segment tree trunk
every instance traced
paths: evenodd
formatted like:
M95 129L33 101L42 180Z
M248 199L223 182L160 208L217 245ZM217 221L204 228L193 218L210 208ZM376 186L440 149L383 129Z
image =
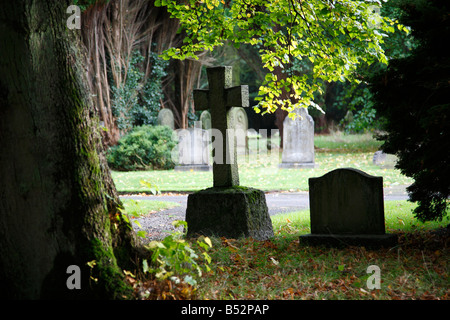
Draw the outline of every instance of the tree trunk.
M3 1L0 13L0 195L0 295L3 298L24 299L55 298L124 298L130 296L132 290L124 283L122 269L127 268L134 248L134 239L130 226L117 219L120 215L118 208L120 202L100 148L101 144L98 125L84 77L86 72L80 64L78 30L69 30L66 25L68 1L28 0ZM71 275L67 268L72 265L80 267L81 289L68 289L67 282ZM96 264L89 267L86 263L94 260Z

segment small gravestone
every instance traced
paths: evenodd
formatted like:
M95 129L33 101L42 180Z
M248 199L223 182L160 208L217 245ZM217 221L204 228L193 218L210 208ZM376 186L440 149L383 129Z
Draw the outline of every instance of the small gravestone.
M282 161L279 167L282 168L315 168L314 135L314 122L312 118L308 113L307 108L298 108L294 110L295 118L293 119L288 116L285 119L283 123L283 142Z
M384 153L384 152L380 150L375 152L373 158L373 164L374 164L382 168L388 168L390 169L395 168L398 159L395 155L391 154Z
M385 233L383 186L383 178L369 175L359 170L350 168L335 169L321 177L309 179L309 189L311 234L300 236L301 243L337 246L342 245L352 245L372 247L387 246L395 246L398 238L394 235Z
M228 114L229 118L230 126L234 131L236 138L236 148L238 154L246 154L248 149L248 139L247 135L248 125L248 119L247 115L245 111L242 107L232 107Z
M211 125L211 115L209 111L207 110L205 110L201 112L200 119L199 119L201 123L202 127L202 129L206 130L210 130L212 128Z
M353 114L351 110L348 110L342 121L342 123L344 126L345 127L351 123L353 122L354 118Z
M200 122L196 122L194 128L182 129L177 130L178 140L178 157L177 164L174 169L176 171L210 171L211 169L209 153L209 134L207 130L202 130Z
M188 237L200 234L204 235L234 238L241 237L252 237L259 240L267 239L273 236L272 222L269 215L264 192L256 189L239 186L238 166L236 161L237 153L227 132L230 128L228 112L233 107L248 107L248 86L231 87L232 71L231 67L207 68L209 90L194 90L194 101L196 110L210 109L212 126L216 132L215 138L223 145L224 152L214 157L213 168L213 187L190 194L188 198L186 214L187 230Z
M199 120L201 124L202 129L207 131L208 147L207 145L208 152L208 156L209 158L211 154L212 144L212 139L214 136L213 132L216 132L212 130L211 121L211 115L209 111L208 110L204 110L201 114Z
M164 108L159 111L157 121L158 125L162 125L169 126L173 131L175 126L174 123L174 117L173 113L170 109Z

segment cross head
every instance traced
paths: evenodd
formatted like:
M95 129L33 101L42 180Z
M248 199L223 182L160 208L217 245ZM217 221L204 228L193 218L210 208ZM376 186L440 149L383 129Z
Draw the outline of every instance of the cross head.
M239 181L237 159L237 155L235 145L231 145L235 140L229 139L229 135L226 129L233 129L228 122L228 113L231 107L249 107L249 97L248 86L244 85L232 87L232 67L228 66L207 68L207 74L209 86L209 90L194 90L194 101L196 110L203 110L210 109L211 117L211 127L220 131L223 140L222 145L226 149L222 153L223 161L213 161L213 183L214 187L224 187L239 186ZM234 159L228 162L227 159Z

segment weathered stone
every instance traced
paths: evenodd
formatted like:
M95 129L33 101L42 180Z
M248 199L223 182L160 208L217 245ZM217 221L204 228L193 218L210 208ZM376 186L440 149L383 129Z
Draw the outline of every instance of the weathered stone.
M211 132L215 142L213 159L213 188L206 189L189 195L186 213L186 220L188 227L188 236L199 234L235 238L243 236L258 239L267 239L273 236L272 225L263 191L239 186L239 181L234 131L229 118L233 117L229 112L230 107L248 107L248 86L231 87L231 67L207 68L209 90L194 90L194 100L197 110L203 110L209 107L211 111L211 117L212 127ZM232 132L230 139L230 128Z
M390 246L396 244L396 236L385 234L383 187L382 177L371 176L359 170L351 168L335 169L321 177L309 179L310 214L311 220L311 234L300 237L302 243L338 245L342 244L353 245L376 246L385 245Z
M311 168L315 167L314 136L314 122L312 118L308 113L307 108L298 108L294 111L296 115L295 119L291 119L290 117L286 117L283 123L283 140L282 163L278 166L281 168Z
M216 67L214 68L208 68L207 71L209 86L209 90L194 90L194 101L196 110L205 110L209 108L211 113L211 123L213 128L221 132L222 140L222 145L225 146L221 161L213 161L213 185L216 187L227 187L239 185L239 181L236 149L233 144L235 139L227 139L227 131L230 127L228 121L228 112L231 107L248 107L249 103L248 86L240 86L232 87L232 67Z
M354 117L352 111L350 110L349 109L343 119L342 123L344 126L344 127L348 125L354 121Z
M182 129L176 130L178 137L178 157L177 164L174 169L176 171L210 171L211 169L209 151L209 132L200 128L200 123L197 123L195 128Z
M199 191L188 196L186 219L188 226L187 235L190 237L198 235L215 236L221 236L230 238L247 237L251 237L258 240L263 240L274 236L273 229L266 202L264 192L256 189L236 186L227 188L211 188Z
M174 118L173 113L170 109L164 108L159 111L157 121L158 125L164 125L168 126L173 130L175 126L174 123Z
M398 159L395 155L391 154L384 153L383 151L377 151L374 153L373 160L373 164L380 166L382 168L395 168Z
M202 125L202 129L206 130L210 130L212 128L211 123L211 115L209 111L208 110L204 110L201 114L199 119Z
M248 150L248 140L247 136L248 124L248 119L247 115L245 111L242 107L231 107L228 113L229 121L229 126L236 131L234 131L236 139L234 145L238 154L246 154Z

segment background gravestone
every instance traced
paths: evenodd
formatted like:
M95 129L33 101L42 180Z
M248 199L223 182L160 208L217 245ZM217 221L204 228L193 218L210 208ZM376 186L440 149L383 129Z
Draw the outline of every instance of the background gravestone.
M159 111L157 121L158 125L164 125L169 126L173 131L175 127L174 122L174 118L173 113L170 109L164 108Z
M247 135L248 125L248 120L247 115L245 111L242 107L232 107L228 113L230 125L231 128L235 130L236 138L236 142L235 146L238 154L246 154L248 149L248 139Z
M374 164L381 167L382 168L395 168L398 159L395 155L391 154L384 153L383 151L377 151L374 153L373 160L373 164Z
M202 125L202 129L207 130L211 129L211 115L209 111L207 110L203 110L201 114L199 120L200 121Z
M177 164L174 169L176 171L210 171L211 169L209 151L209 131L201 129L201 125L200 122L196 122L194 128L182 129L176 131L178 136L178 157Z
M291 119L288 115L283 122L283 142L282 161L279 167L282 168L311 168L315 167L314 136L314 122L312 118L308 113L307 108L298 108L294 110L297 118Z
M350 168L335 169L321 177L309 179L310 214L311 220L311 234L300 236L301 242L309 244L340 245L385 246L395 246L398 237L385 233L383 186L383 178L369 175L359 170Z

